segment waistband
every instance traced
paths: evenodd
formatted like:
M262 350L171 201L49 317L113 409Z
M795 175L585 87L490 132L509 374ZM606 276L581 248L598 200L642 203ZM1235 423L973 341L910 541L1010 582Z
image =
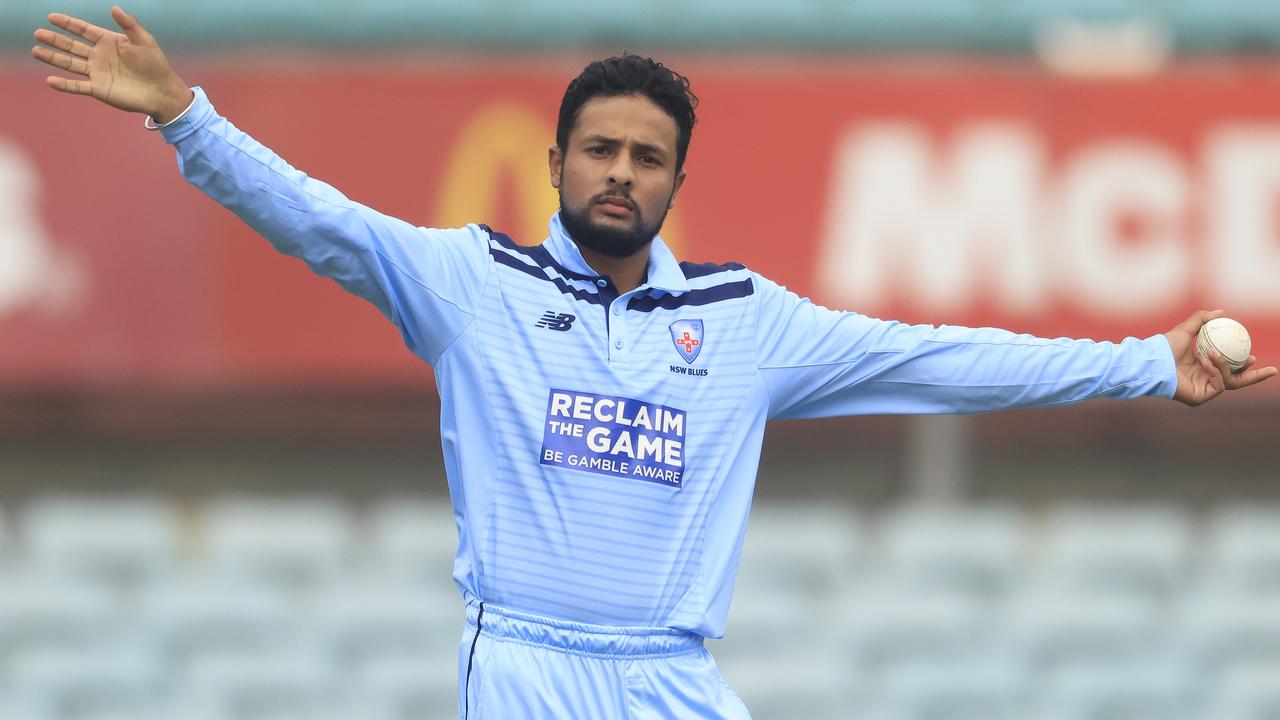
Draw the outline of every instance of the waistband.
M695 651L703 647L704 638L696 633L672 628L648 627L609 626L580 623L502 608L485 602L481 617L481 603L469 598L466 608L467 624L472 628L479 626L481 636L576 654L598 657L628 658L667 657Z

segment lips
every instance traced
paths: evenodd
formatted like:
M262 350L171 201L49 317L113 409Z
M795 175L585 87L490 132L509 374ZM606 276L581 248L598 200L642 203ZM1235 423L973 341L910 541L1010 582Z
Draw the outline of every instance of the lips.
M633 210L633 206L628 200L618 197L607 197L597 201L597 203L611 208L624 209L629 211Z

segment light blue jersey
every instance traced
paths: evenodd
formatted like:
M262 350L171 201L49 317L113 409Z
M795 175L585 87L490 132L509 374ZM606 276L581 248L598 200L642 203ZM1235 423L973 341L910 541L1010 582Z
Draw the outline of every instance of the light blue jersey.
M309 178L219 116L199 89L187 115L163 130L188 180L242 218L276 247L376 305L399 329L408 347L434 368L439 389L444 460L460 538L453 577L467 599L535 615L594 625L671 628L706 637L723 636L767 419L886 413L973 413L1009 408L1066 405L1097 397L1172 396L1177 384L1172 353L1163 335L1114 343L1030 337L1000 330L906 325L819 307L743 266L678 263L659 237L651 243L646 284L624 295L590 268L556 217L543 244L529 248L482 224L449 230L418 228L353 202L328 185Z

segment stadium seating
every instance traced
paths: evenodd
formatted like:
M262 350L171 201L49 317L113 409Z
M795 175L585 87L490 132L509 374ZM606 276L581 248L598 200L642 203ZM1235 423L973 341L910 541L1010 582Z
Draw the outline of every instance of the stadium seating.
M941 656L922 658L896 663L886 668L878 685L882 702L902 717L986 720L1025 718L1031 674L1027 667L1000 655L978 654L969 658L962 664Z
M1190 589L1181 600L1179 624L1187 651L1207 668L1221 667L1248 660L1280 660L1280 595L1255 595L1222 585L1209 585Z
M241 498L228 498L214 502L204 516L207 562L215 572L244 576L250 580L292 588L333 583L352 561L354 528L352 520L339 503L333 500L314 498L287 501Z
M1191 548L1191 521L1178 508L1166 505L1117 508L1096 504L1089 505L1068 505L1056 507L1048 518L1044 554L1040 564L1046 573L1080 586L1104 592L1136 593L1157 596L1170 592L1187 570Z
M106 639L116 631L117 607L110 593L92 584L38 570L24 564L14 564L0 569L0 645L10 651L31 646L83 643Z
M1236 665L1217 675L1210 691L1211 697L1210 703L1221 720L1263 720L1280 716L1280 661L1273 660L1256 663L1247 663Z
M0 717L7 718L21 718L25 720L55 720L60 717L47 703L20 691L12 690L0 691Z
M1280 592L1280 506L1263 504L1240 505L1235 504L1218 508L1209 521L1207 544L1210 566L1219 570L1217 581L1240 587L1272 590Z
M995 505L961 507L909 506L895 509L884 516L879 531L879 552L883 568L906 583L927 590L955 591L990 596L1003 591L1023 561L1025 527L1023 517L1012 507Z
M1050 666L1080 657L1103 661L1144 651L1159 642L1161 627L1167 627L1168 613L1162 605L1137 597L1076 591L1071 584L1037 578L1036 582L1021 589L1006 599L997 627L1007 643L1008 650L1029 663Z
M1275 720L1280 702L1280 621L1274 510L1266 506L1222 506L1200 514L1167 505L1073 505L1037 512L1011 505L905 506L853 511L830 503L759 503L752 515L726 640L708 642L722 672L760 720L795 718L889 720ZM193 505L156 497L56 496L34 498L11 506L0 570L0 717L39 720L287 720L429 720L455 717L462 603L448 575L457 533L448 503L414 496L387 496L362 505L334 497L228 496Z
M53 572L117 585L146 582L173 570L181 556L180 515L174 504L155 496L111 496L99 498L58 496L49 496L28 504L21 517L22 535L26 543L26 556L38 567Z
M109 714L127 715L148 707L162 688L163 670L159 655L142 646L119 643L96 643L71 646L48 645L31 647L11 653L6 664L7 682L41 703L65 716L84 717L99 717Z
M1198 689L1192 681L1192 675L1181 659L1152 655L1133 658L1069 664L1049 674L1044 680L1039 699L1043 711L1064 712L1078 717L1186 720L1198 717L1196 709L1199 704Z
M458 619L460 602L456 590L442 583L434 587L385 578L362 577L341 592L328 593L316 603L311 617L324 634L326 642L340 654L358 661L387 656L412 656L440 649L442 640L461 634Z
M379 574L424 582L431 585L438 585L442 576L451 575L454 552L458 543L457 527L450 507L446 504L402 497L388 497L374 503L368 510L366 540L363 559L364 566Z
M407 720L411 718L449 718L455 716L457 705L458 672L457 655L440 651L441 639L437 638L431 650L412 654L389 654L370 656L355 665L349 678L350 686L346 695L344 717L377 720Z

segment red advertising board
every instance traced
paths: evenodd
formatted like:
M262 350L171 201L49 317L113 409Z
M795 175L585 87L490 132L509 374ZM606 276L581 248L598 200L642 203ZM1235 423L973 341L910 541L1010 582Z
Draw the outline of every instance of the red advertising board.
M1110 339L1161 332L1196 308L1223 307L1252 330L1257 354L1270 363L1280 357L1280 65L1200 62L1128 80L1065 78L1016 60L990 63L702 58L669 62L689 75L701 102L681 197L663 232L685 260L737 260L830 306L914 322L991 325L1044 335ZM142 386L163 390L273 385L396 386L430 383L430 370L403 348L396 332L374 309L273 250L231 215L182 181L170 149L135 116L48 90L36 62L0 65L0 388ZM491 224L526 243L540 242L557 201L545 171L560 95L584 59L469 59L424 56L323 60L177 58L185 79L204 87L220 112L301 168L371 206L421 225Z

